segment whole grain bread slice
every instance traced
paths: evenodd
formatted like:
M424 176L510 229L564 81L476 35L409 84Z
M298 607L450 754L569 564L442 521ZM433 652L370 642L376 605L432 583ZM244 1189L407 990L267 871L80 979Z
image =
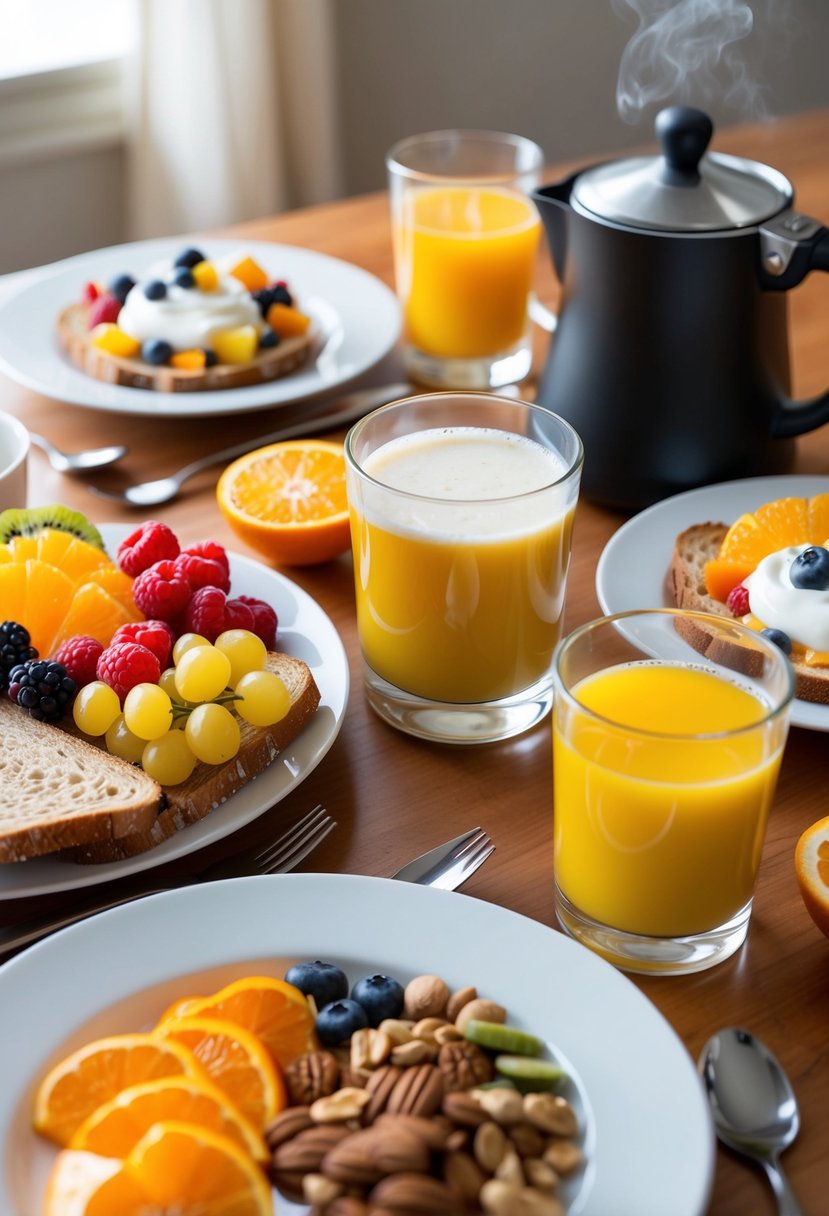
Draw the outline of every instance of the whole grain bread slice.
M292 372L306 362L314 345L315 340L312 331L300 336L284 339L275 347L266 349L244 364L221 364L198 370L179 369L169 366L154 366L140 359L114 356L91 344L88 324L89 304L75 303L63 309L58 316L57 329L60 344L73 363L90 376L110 384L168 392L187 392L210 391L241 387L274 380Z
M280 676L291 695L291 706L285 717L271 727L254 727L242 721L240 749L236 757L223 765L213 766L198 762L190 778L179 785L163 787L165 804L154 820L118 837L100 840L67 850L65 854L72 861L88 864L116 861L145 852L172 836L175 832L201 819L259 774L298 736L315 713L320 701L320 693L309 667L301 660L273 651L268 657L268 669Z
M90 744L31 717L4 697L0 705L0 862L17 862L81 844L96 842L104 847L126 837L152 829L162 803L162 789L149 775Z

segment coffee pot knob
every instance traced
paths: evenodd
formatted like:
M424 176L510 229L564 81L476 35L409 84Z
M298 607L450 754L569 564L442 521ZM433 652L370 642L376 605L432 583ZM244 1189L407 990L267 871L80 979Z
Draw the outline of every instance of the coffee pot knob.
M664 184L675 186L692 186L701 181L698 166L713 134L713 124L709 116L702 111L690 106L677 105L661 110L655 119L655 131L660 143L663 161L660 176Z

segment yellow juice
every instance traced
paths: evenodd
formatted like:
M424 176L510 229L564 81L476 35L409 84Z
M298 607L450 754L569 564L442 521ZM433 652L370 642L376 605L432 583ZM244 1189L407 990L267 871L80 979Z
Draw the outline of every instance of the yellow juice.
M494 187L438 187L420 190L408 198L401 226L396 234L399 281L402 287L407 338L416 349L439 358L479 358L506 352L521 341L527 322L527 303L540 231L539 219L532 203L522 195Z
M671 937L704 932L724 924L751 899L783 746L771 747L769 727L760 725L769 710L754 694L701 669L650 661L613 667L586 678L572 690L577 701L601 717L592 718L560 697L554 711L554 827L556 880L562 892L581 912L603 924L635 934ZM709 738L690 738L704 731Z
M478 703L504 698L531 686L549 671L552 651L558 638L570 548L572 508L552 517L530 491L548 486L565 472L559 456L530 440L489 428L451 427L417 433L385 443L363 463L366 474L399 492L352 504L352 533L358 626L364 658L377 675L411 694L442 702Z

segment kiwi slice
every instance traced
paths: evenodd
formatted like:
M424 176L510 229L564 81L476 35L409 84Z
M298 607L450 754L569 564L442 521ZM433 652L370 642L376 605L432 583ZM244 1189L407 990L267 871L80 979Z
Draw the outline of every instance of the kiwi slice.
M496 1074L508 1078L522 1091L534 1091L553 1088L567 1075L563 1069L552 1061L547 1059L532 1058L525 1055L498 1055L495 1060Z
M492 1050L519 1054L525 1056L538 1056L544 1047L542 1041L534 1035L520 1029L507 1025L481 1020L469 1019L463 1029L464 1038L478 1045Z
M100 532L82 513L59 504L30 508L10 508L0 512L0 543L6 543L18 536L35 536L45 529L49 528L64 531L102 550L105 548Z

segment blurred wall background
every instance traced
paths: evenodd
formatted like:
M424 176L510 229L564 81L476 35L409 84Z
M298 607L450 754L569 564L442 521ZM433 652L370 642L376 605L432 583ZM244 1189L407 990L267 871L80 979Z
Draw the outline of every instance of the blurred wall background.
M585 158L651 142L653 118L660 105L683 101L707 108L718 124L763 120L829 105L829 80L825 60L829 37L829 0L312 0L270 0L264 0L284 17L305 19L302 55L286 54L279 26L266 53L283 80L279 104L290 109L295 145L302 145L302 133L328 124L328 141L316 145L327 162L316 175L293 168L289 146L284 181L259 206L261 214L384 187L384 152L398 139L414 132L453 126L511 130L535 139L550 161ZM101 63L90 74L79 67L59 89L48 73L21 81L0 80L0 274L143 235L163 235L161 221L139 232L130 224L128 203L135 190L130 181L125 122L116 103L120 64ZM177 103L197 122L209 109L210 78L196 88L175 90L166 118L173 122ZM156 2L168 16L180 5L181 20L197 20L198 4L181 0L131 0L140 7ZM48 137L33 138L39 115L73 113L84 116L79 128L67 119L52 123ZM169 87L169 77L152 76L158 66L152 58L145 65L148 89ZM209 0L214 10L226 5L244 26L244 0ZM314 55L314 22L325 25L324 54ZM707 30L708 45L701 51L690 27ZM228 86L241 91L251 87L240 72ZM210 128L205 124L203 154L210 165ZM624 118L616 95L623 68ZM241 213L221 222L252 218ZM152 192L152 175L141 183ZM189 226L178 218L177 232Z

